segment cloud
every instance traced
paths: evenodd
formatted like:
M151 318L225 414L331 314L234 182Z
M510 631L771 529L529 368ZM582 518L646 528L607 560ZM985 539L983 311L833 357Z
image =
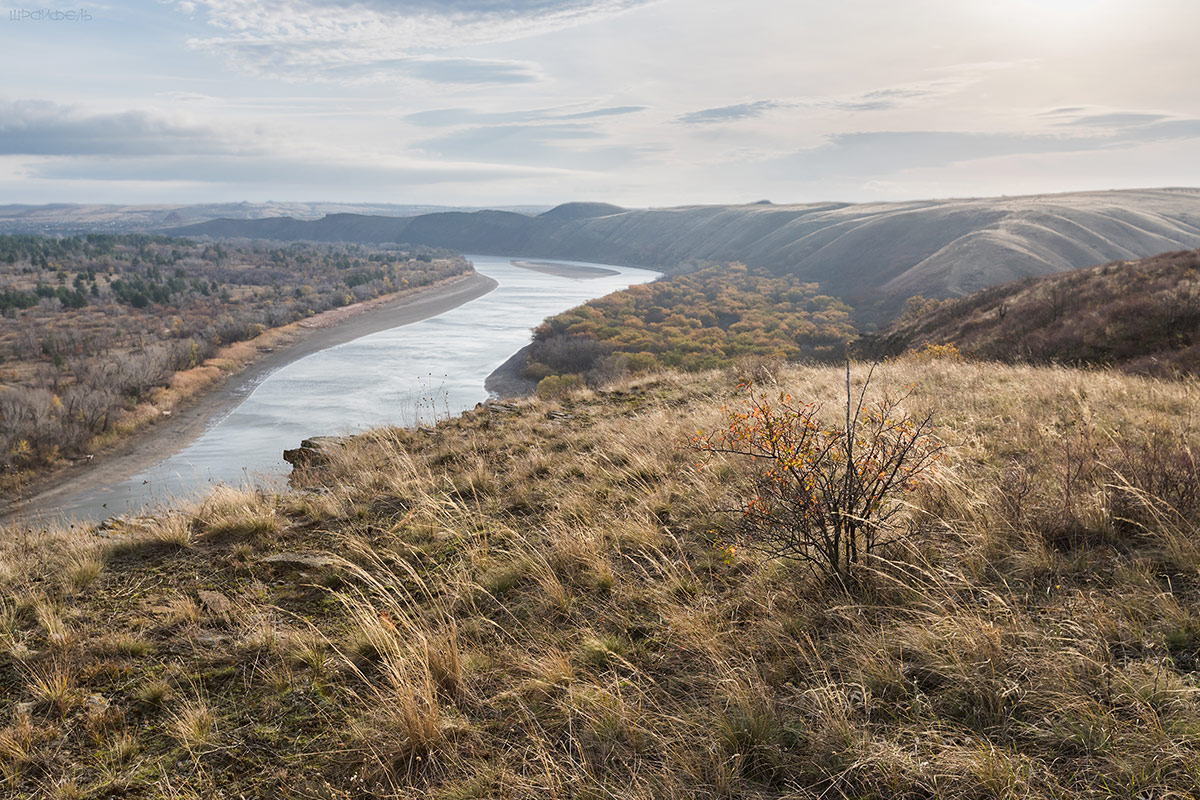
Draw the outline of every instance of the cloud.
M453 130L416 143L415 147L425 154L453 159L511 163L594 171L626 167L656 149L650 146L632 147L608 144L602 133L590 125L576 122L547 122L537 124L510 124L475 126Z
M896 132L894 131L845 133L832 136L825 145L801 151L779 160L779 164L804 180L832 177L863 177L891 174L901 170L944 166L959 162L1023 153L1066 152L1094 147L1094 142L1076 137L1056 137L1040 135L929 131Z
M563 124L478 126L450 132L417 143L416 147L426 152L436 153L443 156L494 159L544 160L555 149L551 142L594 140L600 136L591 126L574 123Z
M1200 137L1200 119L1176 119L1159 122L1139 128L1123 132L1123 137L1129 140L1152 142Z
M759 117L769 112L781 109L822 109L852 112L889 110L899 108L910 102L957 91L970 83L962 79L942 79L938 80L878 89L855 94L823 97L815 96L786 99L765 99L689 112L675 118L675 122L692 125L702 125L732 122Z
M1058 123L1063 126L1079 126L1088 127L1119 128L1149 124L1167 119L1166 115L1149 113L1127 112L1113 112L1115 113L1098 114L1082 116L1069 121Z
M191 46L224 56L234 67L255 74L275 77L338 80L360 68L355 80L383 81L404 78L442 83L519 83L539 79L538 70L514 66L517 62L470 62L466 59L434 59L428 55L444 49L512 40L580 25L643 6L659 0L267 0L195 0L194 5L203 9L208 23L226 34L192 39Z
M1097 131L1096 136L1108 136L1110 144L1153 142L1195 137L1200 136L1200 120L1192 118L1179 118L1160 113L1133 111L1109 111L1098 113L1085 107L1074 107L1053 110L1037 115L1041 117L1068 118L1054 123L1058 128L1073 128Z
M1039 117L1049 117L1079 114L1088 110L1088 107L1061 107L1038 113Z
M706 109L686 113L676 117L675 121L684 124L704 124L728 122L751 118L758 117L771 110L787 105L775 100L760 100L757 101Z
M570 120L589 119L612 116L625 115L639 112L649 109L645 106L623 106L604 108L589 111L565 114L558 116L557 119Z
M254 158L230 156L203 157L169 156L168 157L119 159L85 157L52 159L29 166L27 170L32 177L48 180L73 180L126 182L207 183L239 185L262 184L293 186L320 186L341 190L349 183L362 188L407 188L410 184L466 183L515 178L560 177L571 174L564 170L485 164L390 160L355 160L268 156Z
M400 187L406 185L554 177L575 174L552 163L516 165L492 163L485 157L488 148L472 144L487 137L460 131L460 142L446 141L445 160L397 157L323 149L302 152L282 141L266 146L259 132L250 146L206 127L184 124L142 110L97 114L43 101L0 102L0 158L19 172L36 179L134 182L285 185L339 188L348 184L373 188ZM528 130L514 130L509 140L515 151L554 139L584 139L596 135L583 123L566 123L556 126L530 126ZM491 152L503 152L503 147L492 147Z
M781 170L802 180L817 180L835 177L854 178L889 175L905 170L942 167L954 164L1004 156L1071 153L1131 147L1147 143L1200 137L1200 120L1186 119L1160 122L1106 134L1056 136L1032 133L997 133L930 131L888 131L842 133L831 136L826 144L764 162L770 171Z
M418 16L441 15L466 18L479 17L497 18L514 17L533 17L550 15L571 16L585 16L592 14L617 12L623 9L645 4L646 0L308 0L302 5L315 9L322 9L332 13L342 11L349 12L364 9L404 16Z
M517 84L532 83L541 79L541 74L536 65L529 62L464 58L448 58L433 56L413 56L339 65L326 67L323 73L326 78L350 83L365 82L380 82L405 78L416 79L434 83L457 84Z
M898 87L869 91L857 96L814 101L814 105L820 105L846 111L877 111L894 109L904 105L903 101L927 97L939 93L929 86L924 88L908 87Z
M645 106L622 106L595 109L589 111L565 113L560 109L536 109L499 112L482 112L464 108L436 109L405 115L405 121L424 127L447 127L465 125L517 123L526 123L543 120L558 120L565 121L582 120L630 114L646 110Z
M117 156L187 154L214 154L236 152L242 149L209 128L176 122L147 112L134 110L115 113L90 114L71 107L45 101L0 102L0 155L104 155Z

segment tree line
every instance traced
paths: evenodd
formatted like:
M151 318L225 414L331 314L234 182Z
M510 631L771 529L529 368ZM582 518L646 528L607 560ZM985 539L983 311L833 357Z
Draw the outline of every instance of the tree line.
M821 292L818 284L736 263L707 265L696 270L610 294L548 319L537 328L523 369L525 377L538 381L543 394L586 383L601 383L625 372L644 372L667 366L692 371L719 367L742 357L831 360L843 357L847 343L854 335L850 306Z
M0 483L11 485L13 476L86 454L97 438L111 431L132 408L179 371L199 365L227 345L329 309L428 284L472 269L466 260L451 252L421 247L260 243L251 241L204 243L183 239L136 234L65 237L0 236L0 469L5 477Z

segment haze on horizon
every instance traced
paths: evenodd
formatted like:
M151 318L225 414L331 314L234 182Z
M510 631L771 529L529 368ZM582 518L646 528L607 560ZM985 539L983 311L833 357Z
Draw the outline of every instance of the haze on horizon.
M0 65L8 79L0 93L0 203L318 200L476 205L551 204L570 199L604 200L630 206L749 201L888 200L1200 184L1200 55L1193 43L1200 15L1196 0L909 0L849 0L835 4L803 0L361 0L116 0L107 4L28 7L87 10L87 21L22 18L17 4L0 16Z

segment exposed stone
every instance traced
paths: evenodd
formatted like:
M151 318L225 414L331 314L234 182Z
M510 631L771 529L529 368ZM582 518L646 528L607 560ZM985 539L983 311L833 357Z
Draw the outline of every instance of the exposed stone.
M263 557L260 562L274 565L299 569L316 569L335 568L341 565L341 561L334 557L310 553L285 552Z
M343 438L334 436L320 436L303 440L298 448L285 450L283 454L283 459L295 468L310 468L323 466L329 463L330 455L333 448L343 446Z
M231 600L225 595L219 591L203 590L199 590L198 595L201 602L209 612L216 614L224 614L231 610L232 606Z
M488 402L487 406L489 411L494 414L515 413L517 409L515 405L501 402L493 402Z

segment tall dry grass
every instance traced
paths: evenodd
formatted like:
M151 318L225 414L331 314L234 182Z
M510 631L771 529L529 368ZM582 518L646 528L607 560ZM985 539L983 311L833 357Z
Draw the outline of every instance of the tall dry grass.
M381 430L351 440L285 495L225 491L123 542L98 544L76 531L3 540L6 600L0 603L1 773L14 793L60 784L146 797L292 794L325 797L981 797L1188 797L1200 790L1198 552L1196 385L1086 372L927 361L886 363L875 374L879 390L909 389L912 413L932 412L952 460L906 510L922 534L865 562L852 582L831 584L792 564L717 548L732 524L716 510L746 479L732 463L697 471L685 442L698 429L711 429L738 391L735 374L653 376L555 401L531 400L513 414L478 410L425 431ZM798 397L826 402L834 424L844 375L834 368L787 367L756 375ZM124 715L89 733L86 706L98 694ZM23 714L53 733L31 735ZM157 536L177 546L134 546Z

